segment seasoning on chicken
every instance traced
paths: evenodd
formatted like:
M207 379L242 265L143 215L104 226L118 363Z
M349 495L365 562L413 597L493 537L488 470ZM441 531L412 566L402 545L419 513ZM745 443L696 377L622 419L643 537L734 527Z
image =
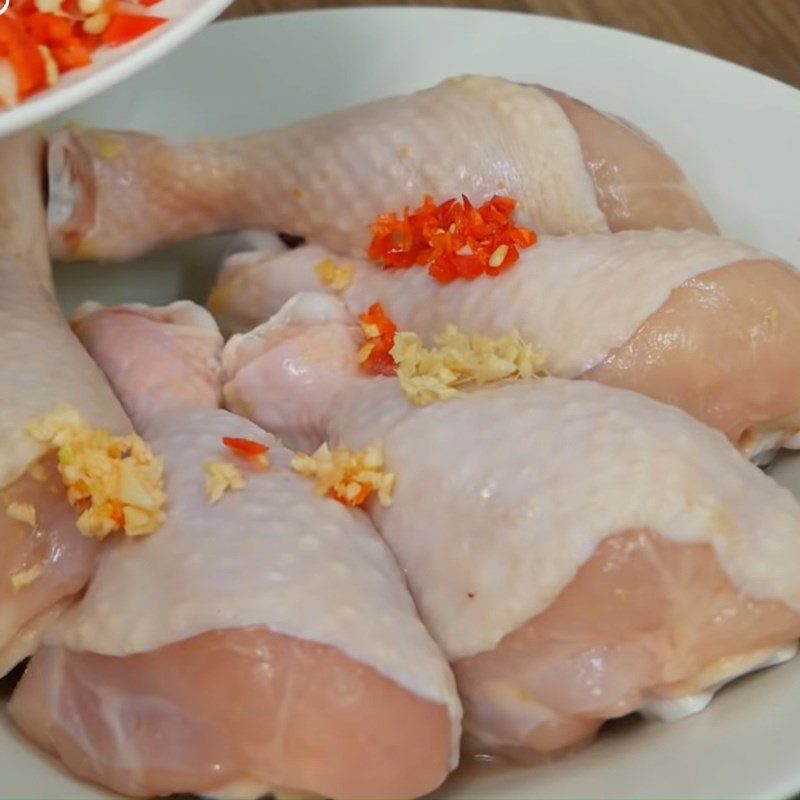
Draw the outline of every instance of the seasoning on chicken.
M53 448L56 452L58 467L70 503L78 512L77 528L84 535L102 539L117 530L131 536L145 535L155 532L164 520L163 464L138 435L112 436L106 431L92 429L75 407L63 403L44 416L27 424L26 431L37 441Z
M123 437L131 433L131 425L100 372L70 331L52 298L41 183L43 144L35 134L6 138L0 144L0 509L0 653L0 677L33 652L44 630L82 591L94 566L101 543L80 535L51 447L29 436L28 424L64 402L79 410L89 425Z
M342 373L338 384L328 383L327 416L313 423L330 447L356 449L380 439L387 462L398 476L391 506L367 505L366 510L405 571L423 620L454 666L464 706L468 746L482 753L557 752L590 739L605 720L640 710L673 718L703 708L719 685L743 673L792 656L800 628L800 508L792 495L747 461L723 437L679 410L634 393L591 382L552 379L491 385L424 408L410 403L395 379ZM249 386L272 385L268 398L248 395L252 416L285 417L279 433L287 441L311 439L302 396L285 390L280 371L303 369L302 354L287 364L284 342L265 336L260 358L251 353ZM309 352L311 326L296 325L292 336L298 353ZM315 370L311 354L304 369ZM235 385L236 370L225 377Z

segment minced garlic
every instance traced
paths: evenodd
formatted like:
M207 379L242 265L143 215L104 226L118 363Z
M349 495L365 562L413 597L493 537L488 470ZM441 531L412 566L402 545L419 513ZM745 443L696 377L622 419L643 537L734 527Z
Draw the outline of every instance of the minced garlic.
M47 480L47 473L43 466L40 462L36 462L31 465L27 471L31 478L40 483L45 483Z
M101 11L94 14L83 21L82 28L85 34L93 36L97 36L107 29L111 21L111 14Z
M315 273L320 283L334 291L342 291L350 286L354 278L355 271L353 265L345 263L337 264L331 258L327 258L319 262L315 267Z
M38 12L45 14L51 13L52 14L60 14L62 11L62 6L63 0L35 0L34 4Z
M11 519L28 524L32 527L36 524L36 512L35 508L31 503L15 502L11 502L6 509L6 515Z
M100 11L104 4L103 0L78 0L78 7L81 13L87 15L91 15Z
M45 45L38 45L38 49L42 59L45 69L45 75L47 86L52 87L59 81L60 71L58 64L49 47Z
M472 381L478 385L506 379L526 379L545 374L546 355L524 341L516 330L496 339L476 335L468 336L460 332L455 325L449 324L436 340L434 347L425 348L418 335L410 332L396 332L390 354L397 365L397 375L401 388L410 400L417 405L424 406L438 400L446 399L458 394L458 388Z
M17 572L10 576L10 580L13 591L16 592L28 586L37 580L43 572L43 568L39 563L28 569Z
M363 504L372 492L377 492L379 502L385 506L390 505L395 481L395 475L386 471L383 451L380 443L375 443L360 451L351 451L343 447L331 451L327 444L323 444L312 456L299 452L293 459L291 465L294 471L304 476L317 479L317 488L320 495L330 496L347 505L355 506Z
M206 472L205 489L208 499L211 504L218 502L227 491L244 489L246 485L245 479L235 465L229 462L221 461L217 462L207 462L204 466Z
M166 499L163 488L163 461L155 456L145 442L137 435L113 436L104 430L91 428L76 408L63 403L43 417L28 424L26 430L37 441L51 445L57 452L58 466L70 504L80 512L77 522L78 530L86 536L102 539L119 529L131 537L155 532L165 519L163 508Z

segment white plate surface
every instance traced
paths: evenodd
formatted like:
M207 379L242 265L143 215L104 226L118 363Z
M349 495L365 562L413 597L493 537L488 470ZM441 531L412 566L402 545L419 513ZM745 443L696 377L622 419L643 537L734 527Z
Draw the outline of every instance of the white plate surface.
M725 234L771 250L800 266L800 91L711 57L659 42L593 26L531 16L457 10L364 9L276 16L214 26L169 58L113 91L78 108L70 116L88 124L149 129L175 135L230 134L281 124L357 102L424 87L450 75L473 71L552 85L630 119L661 140L679 160L710 206ZM743 679L721 693L705 713L671 725L639 722L614 726L593 747L574 757L545 767L462 774L436 794L436 798L787 798L800 790L800 658L787 665ZM218 241L169 250L138 265L111 268L74 266L59 269L58 282L67 309L82 299L167 301L188 293L201 300L220 249ZM68 800L108 796L71 781L14 736L0 715L0 798ZM800 459L785 458L774 472L800 495Z
M115 48L104 48L96 52L92 66L68 73L51 89L37 94L12 109L0 110L0 136L4 136L45 120L96 95L151 64L179 45L222 12L233 0L165 0L152 9L152 14L168 18L169 22L155 31L128 45ZM0 9L5 4L0 0Z

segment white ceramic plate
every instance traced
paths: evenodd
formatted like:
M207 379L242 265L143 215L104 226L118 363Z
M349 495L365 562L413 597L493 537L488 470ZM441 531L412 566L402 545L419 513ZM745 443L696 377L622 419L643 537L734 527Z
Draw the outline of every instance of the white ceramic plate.
M478 72L553 85L633 120L662 141L686 168L726 233L771 250L800 265L800 91L713 58L651 40L591 26L531 16L452 10L391 9L324 12L270 17L214 26L181 50L113 92L76 110L73 116L88 124L149 129L176 135L237 133L283 123L357 102L423 87L455 73ZM473 770L455 777L436 798L786 798L800 790L800 658L786 665L742 680L722 692L704 714L673 724L635 722L612 726L593 747L572 758L548 766L488 773ZM218 241L173 249L137 265L115 268L73 266L58 270L61 298L68 309L81 299L167 301L186 294L201 300L220 247ZM61 800L108 796L72 781L16 737L0 718L0 798ZM800 459L785 459L775 472L800 494Z
M170 19L168 23L153 32L126 46L114 48L103 48L95 54L94 63L89 67L68 73L51 89L33 96L14 108L0 111L0 136L4 136L47 119L96 95L161 58L213 19L227 7L232 0L163 0L151 13ZM0 0L0 8L4 7L4 0Z

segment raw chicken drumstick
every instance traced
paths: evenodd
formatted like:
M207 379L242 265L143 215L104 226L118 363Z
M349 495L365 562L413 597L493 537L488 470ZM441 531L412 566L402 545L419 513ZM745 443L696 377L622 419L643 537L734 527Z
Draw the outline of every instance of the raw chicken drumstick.
M547 353L547 369L556 377L581 377L633 390L678 407L722 431L751 458L766 462L779 447L800 447L800 277L792 267L774 256L742 244L693 231L632 231L615 234L541 238L537 245L521 252L519 262L497 277L439 284L422 268L385 270L365 259L343 259L314 244L283 252L270 240L258 240L258 250L235 253L227 259L208 304L226 329L246 329L268 318L298 291L327 291L339 296L353 318L378 301L401 330L417 332L428 344L452 321L462 332L497 336L516 328L524 339ZM346 267L349 279L335 291L320 278L319 266L328 262Z
M367 510L403 568L424 622L453 664L465 710L464 728L474 747L483 752L556 751L590 738L604 721L641 709L668 718L702 709L718 685L752 669L792 656L800 629L800 508L790 493L740 456L724 437L678 410L635 393L588 382L550 378L488 387L423 407L410 404L394 378L364 378L343 372L335 384L334 340L299 326L290 358L290 339L265 338L236 343L224 361L237 381L247 370L251 389L259 381L266 394L249 396L254 415L285 416L284 434L312 419L332 449L343 446L352 452L378 441L397 483L390 507L368 500ZM296 391L297 380L310 381L317 371L321 379L302 394ZM311 429L298 430L297 440L314 440Z
M387 99L241 139L173 142L147 134L63 129L53 137L49 151L51 251L60 258L129 259L162 244L216 232L262 226L306 236L342 252L361 252L368 242L368 226L379 214L417 203L425 193L441 200L466 194L477 204L499 193L519 199L519 221L541 233L561 234L655 228L717 230L714 223L675 162L651 139L622 120L604 114L559 92L488 77L459 77L411 95Z
M50 634L31 662L9 705L12 718L33 741L59 756L74 773L127 795L148 796L190 792L210 796L256 798L278 789L331 798L411 798L437 788L457 761L460 714L452 673L422 625L395 562L364 514L316 494L312 485L289 469L292 453L248 421L217 408L218 386L212 392L216 355L207 313L185 302L164 309L84 307L77 328L154 447L166 460L168 517L163 529L145 541L118 541L103 554L87 594ZM204 487L207 463L234 466L244 481L212 505ZM236 437L269 445L269 469L223 447L222 437Z
M82 412L88 422L117 434L130 433L131 425L101 373L71 333L52 296L41 185L43 141L32 135L7 139L0 143L0 488L0 677L33 651L45 625L54 619L83 588L91 572L100 544L98 540L81 535L56 466L56 457L27 433L26 424L62 403L69 403Z

